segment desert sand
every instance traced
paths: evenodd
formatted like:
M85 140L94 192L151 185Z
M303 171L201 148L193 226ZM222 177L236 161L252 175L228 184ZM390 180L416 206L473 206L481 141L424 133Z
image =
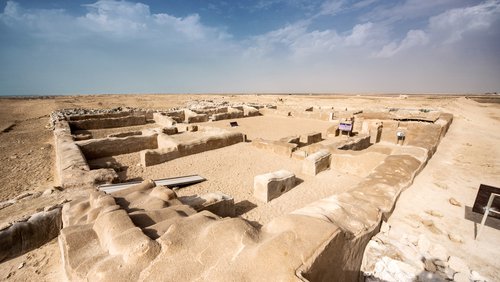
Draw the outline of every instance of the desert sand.
M442 245L451 256L459 257L473 270L491 282L498 280L500 263L494 259L499 252L497 247L500 243L500 220L490 218L479 240L474 240L481 216L470 211L480 183L500 187L500 153L498 145L500 138L500 99L487 99L479 97L420 95L401 97L397 95L364 96L342 95L187 95L106 95L49 97L42 99L13 99L5 98L0 100L0 126L3 131L0 135L0 158L3 164L0 169L0 201L8 200L28 191L44 191L58 185L55 170L54 138L49 122L49 114L54 110L68 108L101 108L132 107L164 110L175 107L182 107L192 100L208 100L235 102L272 103L282 108L293 107L316 107L355 110L360 109L408 108L413 109L434 109L454 114L454 120L447 134L426 166L414 180L413 184L402 193L391 216L379 236L396 242L402 238L412 240L424 237L432 243ZM267 224L274 218L291 212L317 200L347 191L361 181L377 163L366 165L351 173L334 169L314 177L300 173L300 165L291 158L262 154L247 143L239 143L229 147L183 157L145 169L141 166L138 152L93 161L97 164L108 161L119 163L127 168L118 173L120 180L153 179L182 175L197 174L207 177L207 181L176 191L179 197L220 191L235 198L237 215L258 226ZM31 280L58 281L65 278L57 242L55 239L42 247L1 263L0 279L19 281ZM213 122L209 125L232 131L242 130L250 141L257 138L272 139L315 131L324 132L329 126L328 122L297 118L261 116L251 119L238 119L239 127L232 128L224 121ZM267 204L260 203L251 196L253 176L285 168L294 172L303 183ZM0 210L1 223L29 214L49 204L41 198L25 201L21 210L7 207ZM376 145L369 148L376 154L390 149L390 145ZM94 136L105 136L120 130L102 130L93 131ZM64 191L59 193L55 202L65 197ZM450 197L459 202L459 206L450 204ZM426 224L429 220L433 223L431 228Z

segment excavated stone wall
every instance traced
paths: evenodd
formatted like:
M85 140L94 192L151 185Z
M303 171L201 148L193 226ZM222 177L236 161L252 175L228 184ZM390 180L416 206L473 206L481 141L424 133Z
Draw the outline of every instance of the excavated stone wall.
M125 127L129 126L142 125L146 124L147 120L145 115L133 115L131 116L118 117L108 118L96 118L77 120L69 121L70 126L74 130L82 130L99 129L106 128Z
M382 220L390 216L396 201L402 191L411 184L415 177L435 151L440 140L446 132L452 120L452 115L441 114L434 123L409 120L382 120L382 132L377 131L381 140L394 143L398 127L405 127L407 134L405 145L393 150L384 160L369 166L375 166L366 178L349 191L316 201L287 215L276 218L259 229L240 218L222 218L206 210L194 208L179 200L172 190L146 182L111 195L100 192L93 192L79 200L66 204L62 210L63 227L59 240L66 275L71 280L88 280L105 281L128 280L148 281L152 280L185 281L199 280L292 281L303 280L318 281L357 281L360 277L359 271L364 249L371 237L378 232ZM165 134L155 135L158 149L141 151L142 165L150 165L186 155L222 147L243 141L243 134L225 133L218 135L204 136L200 139L178 142ZM71 137L68 123L61 122L54 131L56 138L56 151L69 155L71 160L58 160L58 169L66 182L77 172L81 175L90 173L82 153ZM254 140L254 145L290 155L297 145L281 141ZM319 143L309 148L328 149L334 157L341 145L335 144L330 148ZM89 177L95 183L95 174Z
M111 169L106 169L90 170L86 160L80 149L73 140L68 122L64 121L56 123L54 130L56 158L56 168L59 184L65 188L69 188L89 186L99 183L110 183L118 177L115 171Z
M75 142L87 159L92 159L136 152L148 149L154 149L158 148L157 134L153 134L149 135L132 136L117 138L119 137L111 137L99 139L93 139Z
M204 135L202 133L199 138L184 142L179 142L165 134L158 135L158 149L144 150L140 152L141 164L146 167L162 163L181 157L229 146L244 141L244 135L238 132L218 131L216 132L210 132Z
M400 193L410 185L437 145L441 133L448 123L438 128L438 137L429 138L424 130L418 130L412 138L421 150L406 150L404 154L394 154L387 157L362 181L349 191L316 201L287 215L276 218L259 230L240 218L221 218L207 211L197 212L177 201L174 192L151 187L144 184L114 195L92 193L89 198L67 204L63 209L64 226L59 239L67 275L72 279L85 280L114 281L122 279L144 281L156 280L185 281L199 280L292 281L302 280L319 281L357 281L364 248L372 236L378 232L381 221L389 216ZM145 213L147 217L135 216L134 212ZM149 219L141 223L140 218Z

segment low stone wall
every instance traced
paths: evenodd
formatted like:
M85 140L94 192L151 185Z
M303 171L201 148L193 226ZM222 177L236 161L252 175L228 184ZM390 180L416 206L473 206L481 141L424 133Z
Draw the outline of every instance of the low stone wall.
M169 116L165 113L161 112L162 113L155 113L153 114L153 118L156 124L166 127L170 127L176 124L177 123L173 118Z
M397 138L396 134L400 125L400 122L395 120L382 120L382 132L380 137L380 141L390 142L391 143L396 144L397 142Z
M170 111L166 112L166 115L170 117L176 121L176 122L181 123L185 121L185 111L183 110L176 110L174 111Z
M194 123L207 122L208 120L208 115L206 114L198 114L195 112L190 110L186 110L184 111L185 115L185 122L188 123Z
M348 141L337 149L344 150L349 150L360 151L365 149L369 147L371 144L370 142L371 138L369 135L360 135Z
M382 219L389 216L397 198L403 189L409 186L422 163L410 156L390 156L380 165L363 181L350 191L320 200L293 212L292 215L304 216L320 220L339 228L341 232L333 234L323 243L323 247L319 248L312 259L299 268L298 272L305 278L311 281L322 280L357 281L362 260L364 248L372 236L377 233Z
M388 156L385 154L374 152L364 152L357 154L355 154L359 152L348 152L344 153L338 152L332 157L331 167L339 171L356 175L361 177L365 177L371 173L375 167L381 164L381 162Z
M243 110L236 109L231 107L228 107L227 112L223 113L217 113L212 115L211 117L212 121L215 121L229 119L243 118L244 117L244 113Z
M59 231L62 227L61 214L62 205L55 205L21 220L13 223L0 231L0 261L18 256L41 246L58 236Z
M226 131L207 136L202 136L201 138L186 142L179 142L166 135L159 135L159 148L154 150L145 150L140 152L141 164L145 167L158 164L181 157L229 146L244 141L244 137L242 133Z
M135 152L147 149L154 149L158 148L157 133L152 135L140 136L132 136L121 138L109 138L95 139L75 142L87 159L93 159Z
M143 115L146 113L142 112L138 112L122 111L121 112L111 113L92 114L78 115L73 115L68 117L69 122L70 121L75 121L91 119L95 119L112 118L124 117L132 115Z
M215 108L194 109L191 109L192 111L196 113L201 114L211 115L221 113L227 113L228 109L228 107L217 107Z
M314 132L306 134L300 136L300 142L302 146L306 146L311 144L320 142L323 140L320 132Z
M178 149L181 155L185 156L199 153L224 147L232 145L244 141L243 134L235 132L228 133L230 132L212 136L203 137L197 140L195 140L188 142L178 144Z
M280 141L276 141L264 140L259 138L252 140L252 145L256 147L257 148L267 150L277 154L283 155L289 157L291 157L292 153L298 146L299 145L291 143Z
M91 186L98 183L110 183L118 177L116 173L113 169L108 169L90 170L86 160L80 149L73 140L68 122L64 121L59 121L55 126L54 131L56 159L56 169L59 182L60 185L65 188L70 188L87 186Z
M109 138L113 138L113 137L117 138L121 138L125 137L134 136L142 135L142 131L133 131L129 132L124 132L113 134L108 135L107 137Z
M145 115L141 115L139 116L130 116L111 118L89 119L77 120L73 121L69 121L70 126L72 130L87 130L96 129L111 128L132 126L139 125L143 125L147 123Z
M243 112L245 117L249 117L258 116L260 115L260 113L258 109L254 107L244 105L243 108Z

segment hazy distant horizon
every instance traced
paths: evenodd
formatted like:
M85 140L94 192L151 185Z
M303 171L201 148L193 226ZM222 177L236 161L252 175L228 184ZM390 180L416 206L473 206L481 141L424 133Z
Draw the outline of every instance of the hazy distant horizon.
M431 1L409 0L364 0L360 1L342 0L281 0L233 1L197 0L173 1L54 0L50 1L22 0L13 1L0 0L0 96L93 95L104 93L131 94L145 93L234 94L258 93L379 94L476 94L500 92L500 0L443 0Z

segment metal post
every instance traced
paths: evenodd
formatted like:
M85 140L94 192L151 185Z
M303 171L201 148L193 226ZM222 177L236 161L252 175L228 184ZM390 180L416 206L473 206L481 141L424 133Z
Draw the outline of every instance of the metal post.
M482 219L480 228L475 239L479 239L478 238L482 231L484 227L486 220L491 208L494 198L498 196L499 198L500 196L500 194L492 193L491 193ZM495 212L497 211L493 211L491 212Z

